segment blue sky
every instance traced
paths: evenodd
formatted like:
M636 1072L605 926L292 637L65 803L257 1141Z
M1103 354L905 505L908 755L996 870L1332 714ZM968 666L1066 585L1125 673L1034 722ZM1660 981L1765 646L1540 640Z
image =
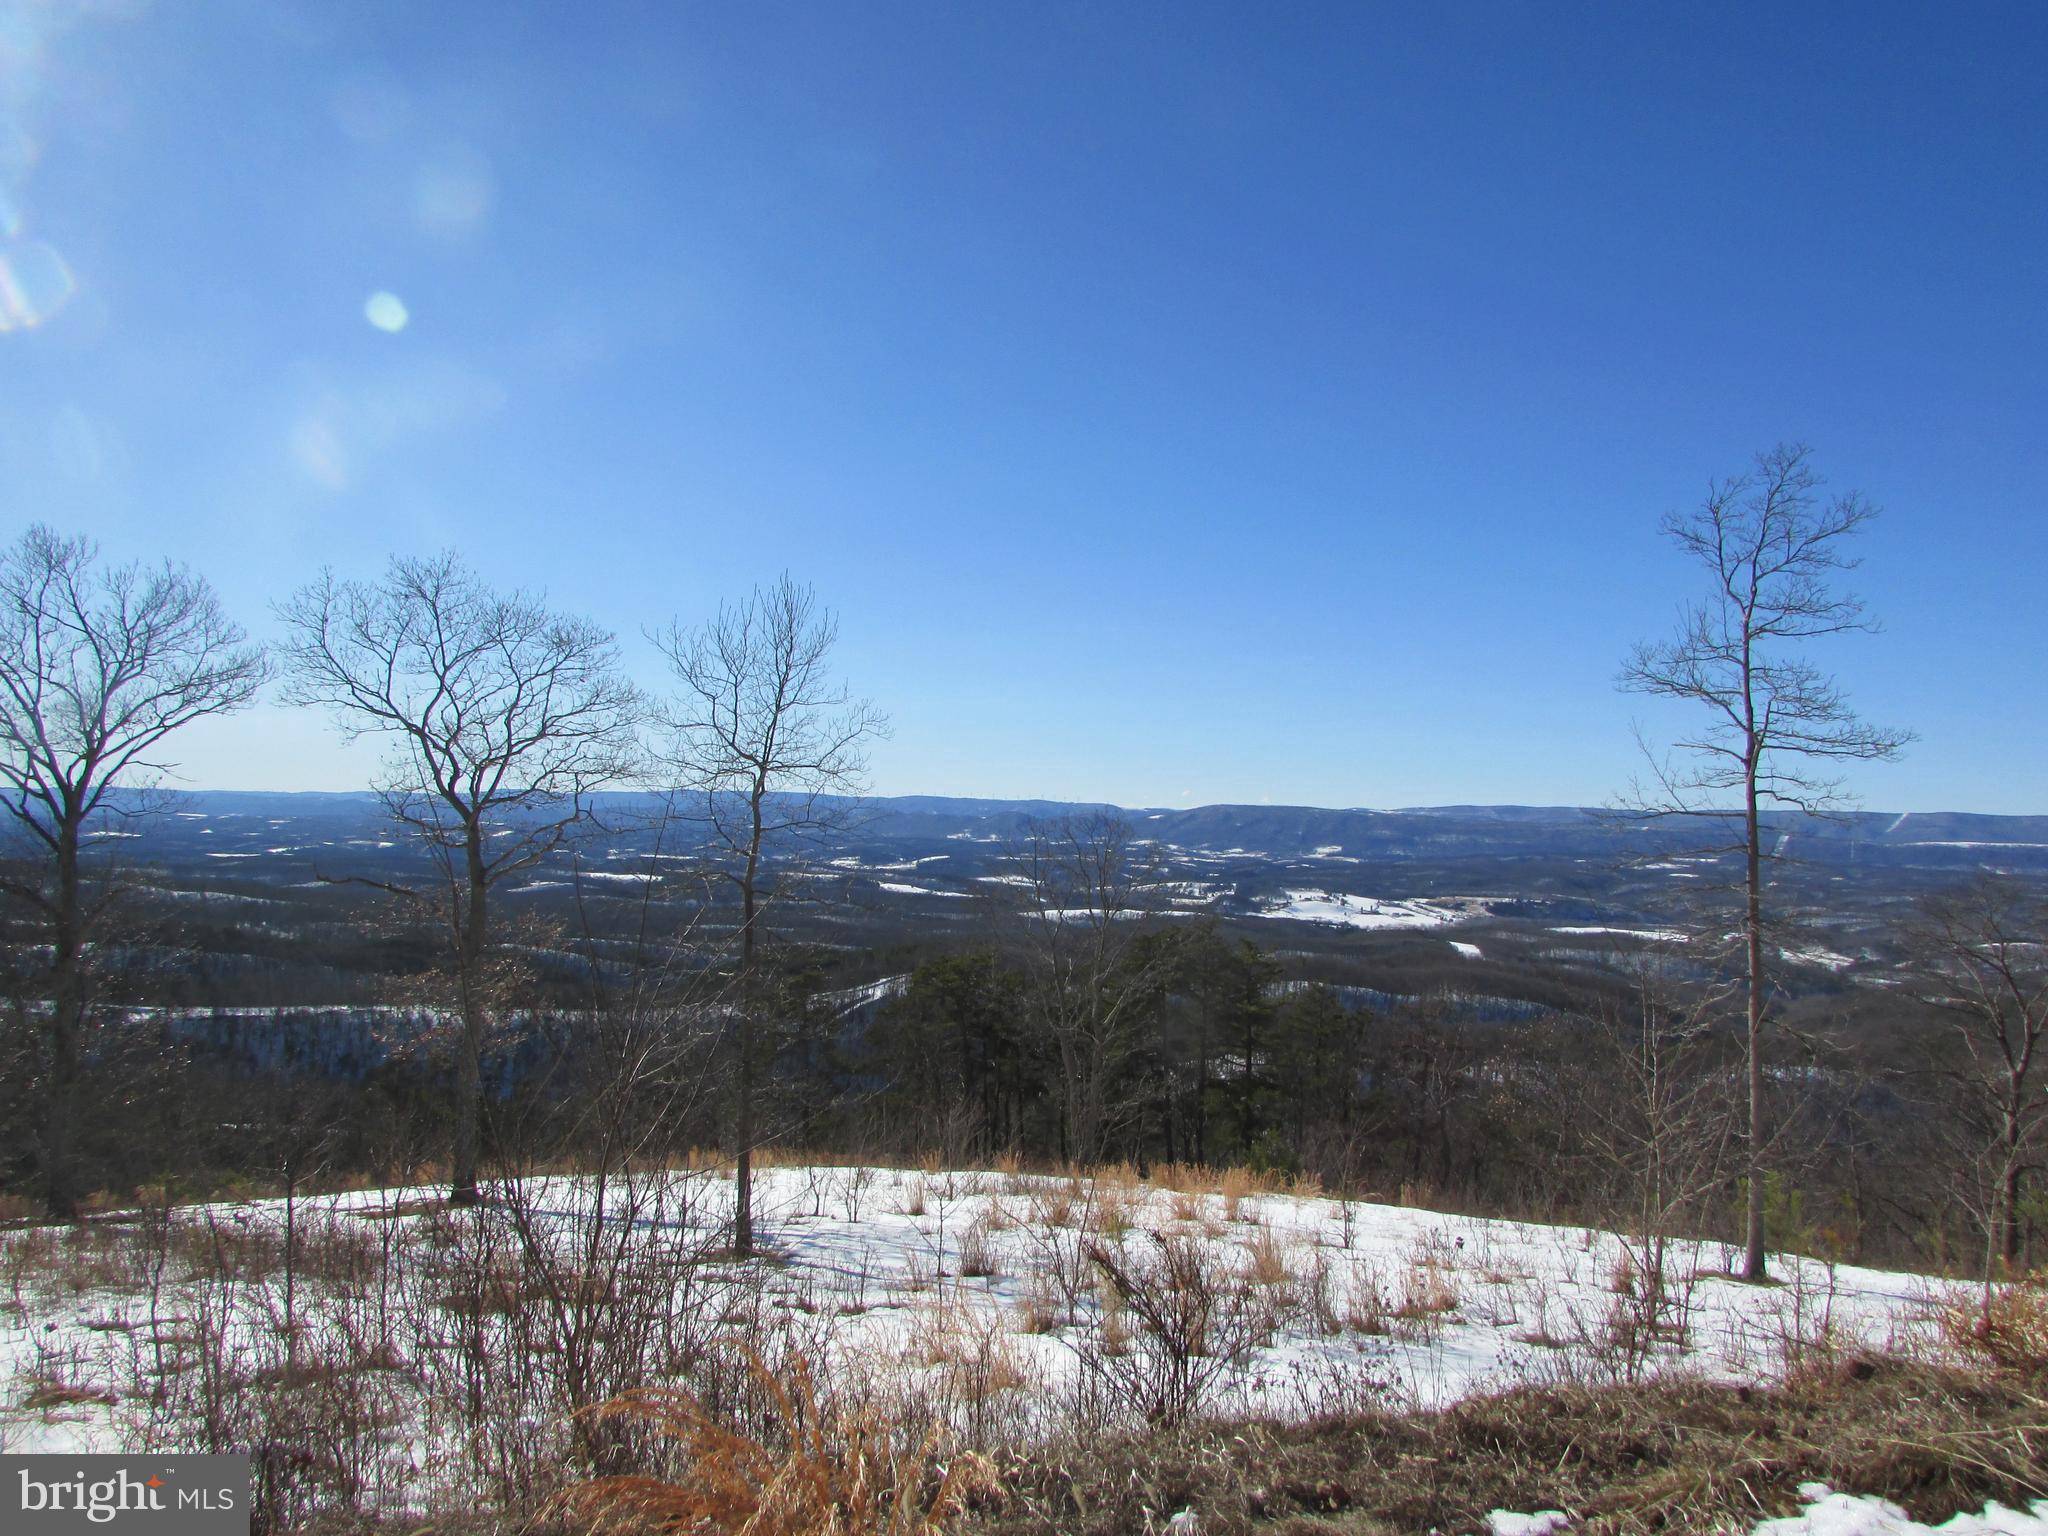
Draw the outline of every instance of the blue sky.
M528 584L617 628L649 684L660 680L639 632L791 568L841 610L843 670L898 726L874 758L877 790L1202 803L1602 802L1635 770L1629 722L1672 723L1610 685L1630 641L1663 631L1696 583L1655 523L1778 439L1811 442L1822 472L1884 505L1857 579L1887 631L1822 653L1871 717L1921 732L1907 760L1856 776L1872 808L2048 811L2043 695L2048 301L2048 14L2032 6L566 4L0 3L0 241L34 323L0 333L0 534L37 519L95 535L115 557L176 555L208 574L251 629L323 563L368 576L392 553L459 547L496 582ZM191 731L180 753L188 782L233 787L356 787L368 771L314 718L268 709ZM400 330L365 317L376 293L403 304Z

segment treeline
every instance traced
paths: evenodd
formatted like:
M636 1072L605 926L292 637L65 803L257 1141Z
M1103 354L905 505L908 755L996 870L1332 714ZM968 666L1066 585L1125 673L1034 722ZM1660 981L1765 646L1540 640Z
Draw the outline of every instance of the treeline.
M787 576L695 625L676 620L653 636L669 681L659 696L628 682L612 632L524 592L495 590L455 555L395 560L370 581L323 573L277 604L278 644L253 645L201 577L174 565L106 567L89 541L34 527L0 555L0 787L15 837L0 872L10 932L4 1047L7 1182L56 1217L75 1215L95 1189L188 1168L432 1170L458 1204L485 1199L492 1170L551 1159L667 1157L698 1141L728 1149L736 1182L733 1248L753 1251L753 1153L770 1142L1058 1161L1250 1161L1372 1191L1595 1218L1620 1201L1640 1230L1721 1230L1738 1207L1746 1274L1762 1277L1764 1238L1827 1240L1863 1257L1943 1254L1977 1232L1986 1267L2024 1262L2039 1223L2048 1077L2038 1068L2048 1017L2039 898L1995 880L1924 907L1903 950L1898 1060L1789 1020L1777 972L1784 943L1762 809L1840 805L1830 764L1894 757L1911 734L1867 725L1803 654L1805 642L1866 628L1861 605L1830 586L1872 509L1856 495L1825 497L1801 447L1774 449L1665 530L1703 568L1708 596L1671 640L1634 649L1625 685L1700 707L1710 724L1635 799L1635 814L1715 827L1743 874L1731 909L1709 916L1687 967L1648 956L1607 996L1562 987L1481 1019L1443 994L1373 998L1289 982L1268 955L1171 910L1171 886L1127 823L1107 812L1035 823L1007 849L986 948L928 960L884 1007L835 1002L818 956L774 932L803 850L840 831L886 720L833 675L834 616ZM413 953L386 978L393 995L435 1026L355 1081L230 1082L167 1028L122 1011L176 991L123 944L132 896L117 858L87 834L99 817L138 814L179 730L253 702L276 682L280 696L388 749L378 788L414 873L335 872L379 896L378 933ZM549 936L504 898L590 826L592 792L626 783L660 792L638 917Z

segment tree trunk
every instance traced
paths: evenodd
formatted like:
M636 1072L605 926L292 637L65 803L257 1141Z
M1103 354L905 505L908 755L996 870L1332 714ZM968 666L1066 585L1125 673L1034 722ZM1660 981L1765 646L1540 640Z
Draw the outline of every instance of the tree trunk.
M732 1249L741 1257L754 1254L752 1153L755 1136L753 1017L759 1001L755 965L757 901L756 883L762 828L758 788L753 809L753 837L742 883L743 908L741 1005L737 1033L738 1063L737 1076L735 1196Z
M487 873L483 857L481 824L470 822L465 845L468 894L459 937L459 953L462 1036L457 1065L457 1112L451 1174L451 1203L471 1206L479 1200L478 1173L482 1097L481 1058L487 1022L482 970L487 930Z
M2000 1251L2009 1271L2017 1265L2021 1246L2020 1198L2022 1175L2021 1139L2022 1129L2017 1120L2010 1120L2006 1128L2006 1155L2000 1198Z
M1761 834L1756 789L1757 759L1753 746L1748 759L1746 790L1746 894L1745 935L1747 951L1747 1066L1749 1105L1749 1125L1747 1155L1747 1196L1744 1277L1753 1282L1767 1278L1764 1174L1765 1116L1762 1032L1766 984L1762 924Z
M70 1220L77 1215L83 1194L76 1147L79 1065L86 1004L83 964L83 925L78 821L69 819L59 828L49 1023L47 1037L47 1071L40 1153L46 1211L54 1219Z

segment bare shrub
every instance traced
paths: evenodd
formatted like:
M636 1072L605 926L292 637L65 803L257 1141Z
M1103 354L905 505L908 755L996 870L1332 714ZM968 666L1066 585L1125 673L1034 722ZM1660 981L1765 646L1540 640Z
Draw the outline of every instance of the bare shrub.
M1265 1306L1207 1245L1181 1235L1154 1235L1144 1256L1116 1252L1099 1243L1090 1243L1087 1254L1138 1326L1134 1348L1122 1356L1085 1348L1079 1353L1085 1376L1101 1391L1109 1408L1155 1423L1182 1423L1196 1416L1241 1373L1249 1355L1269 1329Z
M1354 1268L1347 1277L1342 1298L1343 1320L1346 1327L1361 1334L1382 1335L1390 1332L1394 1309L1383 1277L1377 1266L1367 1264Z
M1395 1318L1408 1322L1423 1322L1456 1310L1460 1303L1456 1249L1442 1233L1433 1231L1417 1239L1411 1250L1408 1266L1403 1275L1399 1301L1394 1312Z

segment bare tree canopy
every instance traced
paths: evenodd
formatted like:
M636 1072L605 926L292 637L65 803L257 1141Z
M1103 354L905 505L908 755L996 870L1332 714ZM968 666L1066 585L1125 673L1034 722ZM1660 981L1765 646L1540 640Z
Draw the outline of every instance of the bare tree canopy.
M829 658L839 635L836 617L820 605L814 589L783 574L772 586L757 588L741 603L723 606L713 621L693 629L676 622L652 638L668 662L677 688L657 716L665 734L664 786L693 801L681 814L704 825L724 871L741 894L740 964L743 999L737 1013L737 1183L734 1246L742 1254L752 1252L751 1174L755 1121L757 966L765 900L773 893L762 882L764 856L772 847L846 827L866 786L868 743L888 733L888 719L832 675Z
M438 846L459 847L469 819L494 816L518 832L493 851L486 866L494 875L543 856L586 810L589 792L627 777L635 767L639 696L620 674L613 635L589 621L552 612L529 593L495 593L452 552L424 559L393 559L380 583L340 581L329 571L278 608L289 634L281 649L288 702L327 709L346 736L382 735L393 744L378 788L396 817Z
M1699 509L1666 516L1662 530L1708 573L1708 594L1683 606L1674 637L1637 645L1620 673L1624 690L1704 705L1706 726L1673 744L1680 757L1657 760L1654 785L1646 792L1639 786L1630 808L1644 813L1744 819L1751 799L1818 815L1851 804L1834 763L1893 759L1913 735L1868 724L1853 711L1840 688L1794 647L1813 639L1877 629L1859 598L1832 590L1831 579L1858 566L1845 544L1877 511L1855 491L1826 499L1805 447L1783 445L1758 455L1751 473L1713 484Z
M1097 812L1029 824L1007 858L1016 884L1003 886L996 897L1013 911L1031 1011L1055 1052L1061 1079L1061 1156L1089 1164L1098 1159L1133 1107L1116 1087L1147 1023L1146 1013L1166 964L1166 953L1144 951L1135 942L1156 895L1157 865L1121 814Z
M382 736L391 746L378 789L393 816L435 855L441 877L434 888L381 886L433 907L450 930L463 1016L453 1190L458 1201L476 1199L480 1058L489 1007L483 988L490 890L509 875L545 859L589 813L589 794L635 771L640 697L620 673L612 634L588 621L551 612L537 596L494 592L452 552L425 559L393 559L379 583L340 581L328 571L278 608L289 634L282 649L288 700L327 709L347 736Z
M102 566L93 543L36 525L0 556L0 786L8 813L32 856L0 874L0 891L24 904L48 931L50 1004L31 1055L42 1124L37 1127L37 1160L46 1203L54 1215L72 1215L79 1196L73 1134L81 1041L89 1000L85 958L93 928L104 916L113 892L88 895L81 857L85 826L97 813L133 811L110 795L155 784L171 766L159 752L170 735L203 717L240 710L257 695L268 675L262 653L224 613L209 583L180 566Z
M1958 1054L1947 1074L1961 1091L1965 1112L1962 1132L1974 1142L1965 1152L1982 1176L1978 1188L1967 1191L1985 1221L1987 1286L1995 1273L1994 1259L2013 1264L2020 1258L2022 1188L2039 1169L2048 1128L2048 1074L2042 1070L2048 1023L2048 906L2036 892L2009 878L1986 875L1964 889L1925 898L1907 934L1907 982L1917 999L1949 1021Z
M238 710L253 700L267 677L262 654L225 615L209 583L178 565L102 567L93 543L36 525L0 557L0 784L4 784L7 810L35 840L55 854L62 828L106 807L109 790L153 782L170 766L156 751L170 734L205 716Z
M830 654L839 637L836 616L819 604L815 590L785 575L694 629L673 624L654 638L679 687L658 715L670 747L663 765L675 785L701 798L699 813L721 847L743 864L760 844L839 828L851 810L841 802L865 792L868 744L887 734L888 720L866 700L856 699L830 669Z
M1637 815L1703 817L1731 825L1719 850L1743 855L1750 1104L1745 1274L1753 1280L1765 1277L1764 1186L1766 1136L1762 1039L1769 984L1765 955L1763 811L1771 807L1825 815L1849 803L1837 764L1895 758L1911 734L1870 726L1852 711L1839 687L1797 649L1814 640L1875 628L1859 599L1833 590L1832 578L1857 566L1846 544L1876 513L1856 492L1826 498L1803 445L1782 445L1757 456L1751 472L1712 485L1698 510L1666 516L1663 530L1708 574L1707 595L1684 606L1673 638L1636 646L1619 676L1623 690L1703 705L1705 728L1676 742L1676 757L1652 758L1654 784L1634 787L1626 808Z

